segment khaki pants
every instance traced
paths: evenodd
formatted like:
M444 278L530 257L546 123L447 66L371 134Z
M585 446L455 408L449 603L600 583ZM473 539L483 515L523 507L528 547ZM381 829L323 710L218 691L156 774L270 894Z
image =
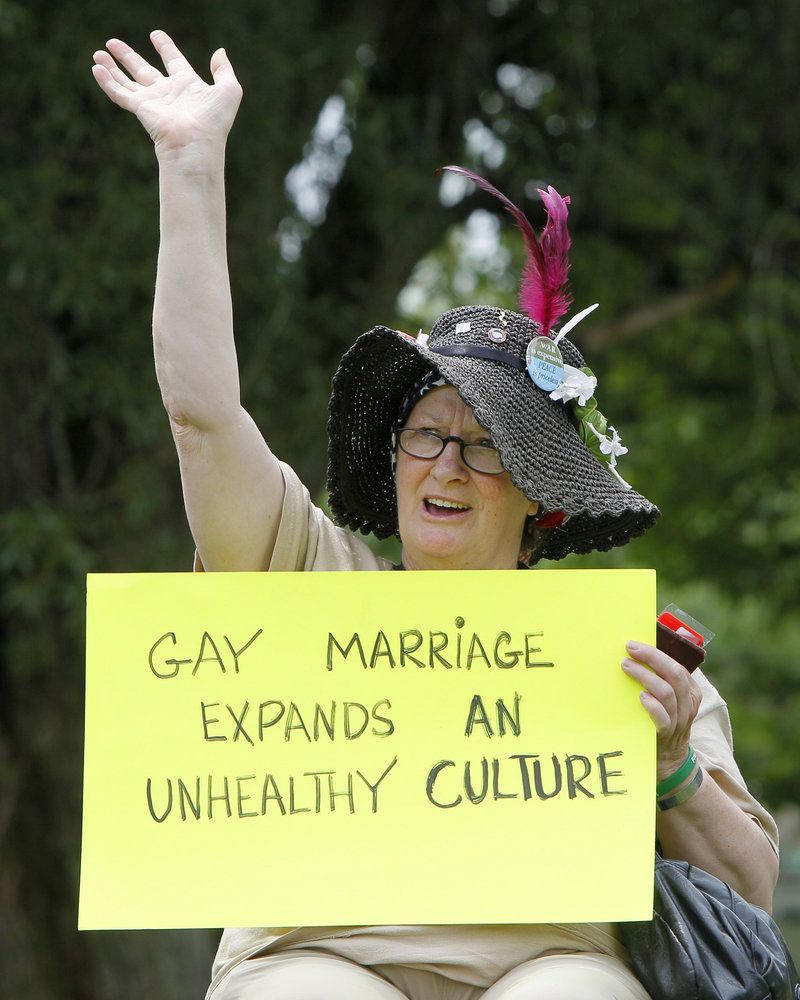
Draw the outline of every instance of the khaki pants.
M297 950L245 960L235 967L213 991L213 1000L638 1000L649 1000L648 994L631 973L619 960L604 954L576 953L545 956L522 964L487 989L453 981L435 973L396 965L386 965L366 968L338 956L307 950Z

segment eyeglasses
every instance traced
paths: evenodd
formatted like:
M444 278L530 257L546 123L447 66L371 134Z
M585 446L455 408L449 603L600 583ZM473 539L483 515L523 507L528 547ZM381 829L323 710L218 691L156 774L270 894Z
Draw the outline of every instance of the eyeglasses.
M419 459L432 460L436 459L450 442L459 443L461 458L465 465L472 470L486 475L500 475L505 471L498 452L494 446L480 443L468 443L456 436L443 436L430 429L407 427L397 430L396 439L399 446L406 454Z

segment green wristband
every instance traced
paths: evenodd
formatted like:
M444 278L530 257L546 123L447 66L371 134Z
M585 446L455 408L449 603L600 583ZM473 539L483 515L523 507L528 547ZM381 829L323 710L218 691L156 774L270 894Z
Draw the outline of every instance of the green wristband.
M689 753L687 759L676 772L657 784L656 789L656 794L657 798L670 793L680 786L690 775L694 769L697 763L696 751L689 745Z
M695 776L686 785L673 795L657 801L657 806L660 811L668 810L685 802L693 796L702 784L703 778L703 771L701 767L698 767Z

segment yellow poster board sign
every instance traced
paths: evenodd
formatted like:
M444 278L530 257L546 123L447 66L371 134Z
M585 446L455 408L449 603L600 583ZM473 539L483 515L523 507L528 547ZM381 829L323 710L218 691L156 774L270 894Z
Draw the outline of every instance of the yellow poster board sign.
M86 720L83 834L79 925L82 929L302 925L579 922L647 918L651 915L654 832L655 734L633 681L619 669L627 638L655 641L655 574L651 571L546 570L529 572L319 573L91 575L88 580Z

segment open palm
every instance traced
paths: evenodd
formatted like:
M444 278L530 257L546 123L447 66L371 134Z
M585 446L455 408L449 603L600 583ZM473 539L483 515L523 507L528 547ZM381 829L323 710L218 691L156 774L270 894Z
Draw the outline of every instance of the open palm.
M153 140L160 161L180 156L201 159L223 147L240 102L242 92L230 62L221 48L210 59L213 84L209 85L199 76L168 35L162 31L153 31L151 39L164 65L165 72L159 71L124 42L114 38L107 43L107 50L95 52L93 72L97 83L113 102L136 115Z

